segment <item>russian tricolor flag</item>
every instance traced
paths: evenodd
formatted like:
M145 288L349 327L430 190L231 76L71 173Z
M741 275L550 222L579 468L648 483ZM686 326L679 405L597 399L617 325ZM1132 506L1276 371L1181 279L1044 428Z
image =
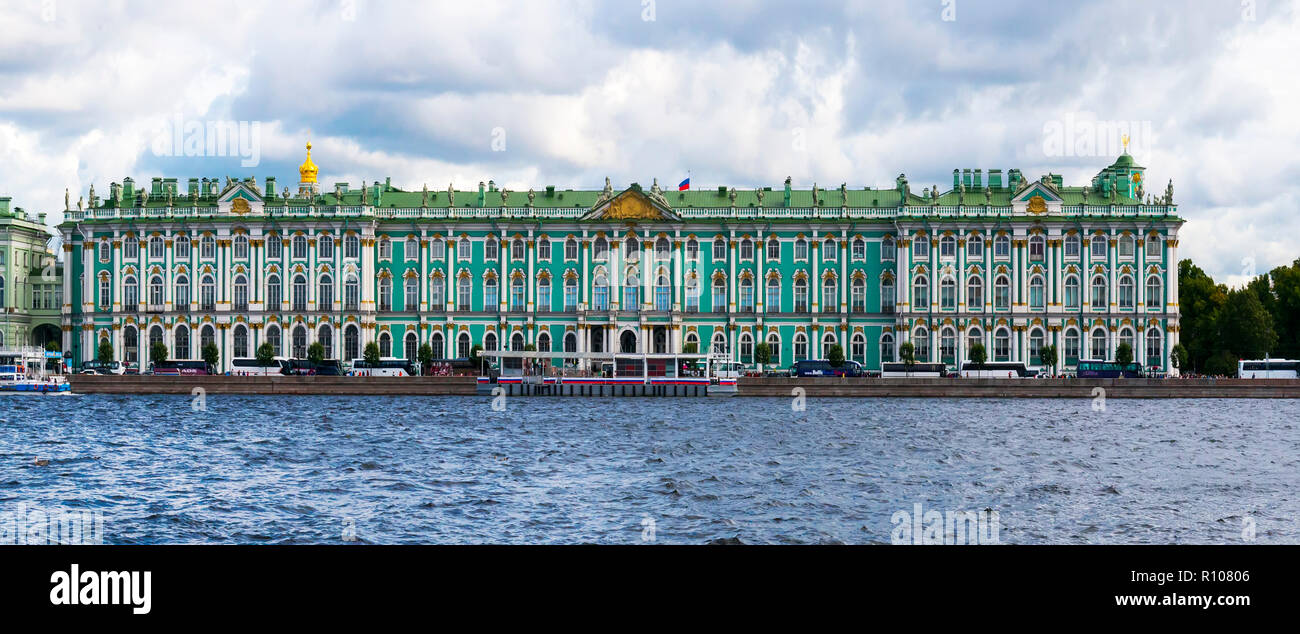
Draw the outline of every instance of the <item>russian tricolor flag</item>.
M689 176L678 184L678 190L680 191L690 190L690 180Z

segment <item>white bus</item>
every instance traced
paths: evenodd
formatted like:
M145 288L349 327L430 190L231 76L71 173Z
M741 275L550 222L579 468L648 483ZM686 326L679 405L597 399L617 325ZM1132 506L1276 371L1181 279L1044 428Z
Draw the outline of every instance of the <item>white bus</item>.
M943 363L927 363L917 362L910 366L902 362L887 362L882 364L881 378L890 378L906 377L915 378L942 378L948 375L947 366Z
M412 362L405 359L388 357L382 359L376 364L372 366L364 359L356 359L352 360L350 375L355 376L414 376L418 374L418 370Z
M237 358L232 360L231 375L236 376L261 376L280 375L285 373L285 369L288 365L288 359L281 357L274 357L270 365L262 366L256 358Z
M1296 379L1300 370L1300 361L1281 359L1267 359L1263 360L1239 360L1238 378L1255 379L1275 378L1280 379Z

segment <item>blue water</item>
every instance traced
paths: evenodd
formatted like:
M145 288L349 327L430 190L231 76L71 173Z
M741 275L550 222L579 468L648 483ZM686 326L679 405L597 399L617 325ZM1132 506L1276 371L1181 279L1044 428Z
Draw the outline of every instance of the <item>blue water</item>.
M895 511L992 509L999 513L1001 543L1244 543L1243 529L1253 525L1256 543L1300 543L1300 400L1108 400L1104 411L1094 411L1092 400L892 399L808 399L805 411L793 411L789 399L513 398L497 413L487 397L341 397L207 396L206 411L193 411L191 397L89 395L68 397L11 397L0 399L0 513L25 506L102 512L105 543L338 543L449 543L644 543L651 522L656 543L889 543Z

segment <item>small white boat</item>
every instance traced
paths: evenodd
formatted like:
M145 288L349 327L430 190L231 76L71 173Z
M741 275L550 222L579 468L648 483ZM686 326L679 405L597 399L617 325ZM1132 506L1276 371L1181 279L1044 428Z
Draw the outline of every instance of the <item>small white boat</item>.
M38 348L23 348L19 349L0 349L0 395L12 394L25 395L56 395L71 394L71 385L60 372L49 373L46 370L47 358L54 359L55 357ZM57 364L61 369L61 355Z

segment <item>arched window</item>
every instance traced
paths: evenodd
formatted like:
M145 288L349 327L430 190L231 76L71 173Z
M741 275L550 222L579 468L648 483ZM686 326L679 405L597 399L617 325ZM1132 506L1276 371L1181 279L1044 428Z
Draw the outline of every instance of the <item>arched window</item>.
M275 274L270 274L267 279L266 308L269 311L277 311L281 308L282 296L281 281L279 275Z
M291 349L292 357L296 359L305 359L307 354L307 332L305 326L297 325L292 332L292 342Z
M833 238L829 238L824 241L822 252L822 259L825 261L836 261L838 256L838 247L836 242Z
M392 311L392 281L391 277L381 277L378 281L378 311Z
M1135 238L1130 235L1121 235L1118 240L1118 256L1122 259L1132 259L1135 254Z
M766 258L770 260L780 261L780 241L775 237L771 237L767 243L767 251Z
M1065 308L1077 310L1081 307L1080 283L1077 275L1069 275L1065 278L1064 285L1064 300Z
M1067 234L1063 241L1063 256L1068 259L1077 259L1080 255L1080 237L1076 234Z
M188 260L190 256L191 243L187 235L183 234L176 236L174 244L174 258L177 260ZM279 258L279 250L277 246L275 259ZM269 252L269 244L268 246L268 254Z
M629 271L624 281L624 287L623 302L622 306L623 310L640 310L639 283L639 278L634 272Z
M1091 360L1105 360L1109 359L1109 353L1107 341L1107 334L1105 330L1100 327L1092 331L1088 354Z
M215 254L216 242L214 237L210 235L206 235L201 239L200 254L201 259L215 259Z
M317 310L322 312L333 311L333 284L332 277L328 274L322 274L318 281L317 302Z
M1158 310L1162 307L1163 301L1163 284L1159 275L1151 275L1146 279L1145 296L1145 304L1149 310Z
M497 281L494 277L488 277L484 283L484 299L483 310L488 311L495 311L500 309L500 303Z
M896 293L894 281L891 277L882 280L880 293L881 303L881 310L885 313L891 313L895 311L896 305Z
M434 260L438 260L445 259L446 255L446 242L440 237L434 237L429 243L431 253L430 258Z
M384 236L379 239L378 246L378 257L383 260L388 260L392 258L392 245L391 240L386 236Z
M139 259L139 254L140 240L133 237L128 237L122 241L123 256L124 260L130 261Z
M857 278L852 281L851 288L851 311L860 313L866 311L865 302L865 292L866 288L865 279L861 278Z
M1045 281L1042 275L1034 274L1030 280L1029 296L1031 309L1041 310L1045 308Z
M233 285L233 310L241 312L248 312L248 287L247 278L241 274L235 277Z
M1090 241L1090 257L1094 260L1104 260L1107 256L1108 241L1105 235L1100 233L1093 236Z
M247 358L250 356L249 351L249 342L247 329L244 325L240 324L235 327L233 334L233 358Z
M361 357L360 352L359 332L357 326L353 325L349 325L345 328L344 337L344 355L346 360L353 360Z
M318 337L317 341L323 346L323 358L331 359L334 355L334 338L332 328L327 324L321 326L318 332Z
M1146 346L1145 363L1147 366L1164 367L1162 355L1162 338L1161 333L1157 328L1153 327L1146 332L1145 341Z
M139 288L135 277L129 275L124 278L123 285L123 308L127 310L135 310L139 303Z
M1010 296L1010 282L1008 277L1004 275L1000 275L995 278L994 287L995 294L994 299L995 308L999 310L1009 310L1011 301Z
M127 325L123 330L123 360L129 364L134 364L138 363L139 350L138 333L137 328Z
M955 279L949 276L945 276L941 281L940 298L941 309L955 310L957 304L956 297L956 284Z
M598 237L593 243L593 259L597 261L603 261L607 259L608 255L608 241L603 237Z
M994 343L993 360L999 362L1005 362L1010 360L1010 351L1011 347L1010 332L1005 328L999 328L995 331L994 338Z
M164 332L161 326L154 325L150 330L149 337L149 345L151 349L157 344L164 343Z
M357 276L353 274L349 274L345 279L344 290L344 310L353 311L359 310L359 301L360 291L359 280Z
M941 330L940 337L940 362L951 365L956 363L956 349L957 341L956 330L951 327L945 327Z
M1091 292L1091 300L1090 304L1092 309L1098 311L1106 311L1108 298L1107 295L1107 283L1106 278L1102 275L1097 275L1092 279Z
M686 312L694 313L699 311L699 304L700 292L698 279L692 275L686 281L686 286L685 290L686 298Z
M865 365L866 361L865 337L859 332L853 334L850 344L850 358Z
M292 298L293 310L297 312L305 312L307 309L307 297L308 293L307 280L304 275L298 274L293 279L293 296Z
M472 279L468 276L463 276L458 280L457 309L460 311L472 311Z
M917 362L929 362L931 358L930 355L930 334L927 328L923 327L919 327L914 330L912 338L914 357Z
M486 351L497 351L497 338L495 333L489 331L484 335L483 342L483 349Z
M808 343L806 335L802 332L797 332L794 337L793 342L793 352L795 361L808 360Z
M444 340L441 332L434 332L430 339L430 347L432 351L432 359L445 359Z
M378 343L380 354L380 356L385 358L392 357L392 339L388 332L382 332L379 337Z
M1079 332L1072 328L1068 328L1064 334L1064 341L1063 360L1066 365L1076 365L1080 356L1080 341Z
M918 275L913 282L913 286L912 309L917 311L928 310L930 306L928 279L923 275Z
M951 259L956 257L957 245L957 240L955 236L949 235L944 235L940 241L940 257L946 259Z
M302 235L295 235L292 240L292 258L298 260L304 260L307 258L308 242L306 237Z
M551 352L551 337L545 330L538 335L537 346L537 350L540 352Z
M215 279L209 275L205 275L200 282L200 309L206 311L211 311L215 310L216 301L215 298Z
M182 325L177 327L174 334L174 341L172 358L179 360L191 359L190 346L190 331L186 326Z
M467 238L462 238L457 243L457 259L463 262L471 259L472 255L472 242Z
M101 262L108 262L111 258L111 246L108 240L101 240L98 246L98 257Z
M671 307L671 285L668 277L664 275L659 275L656 280L654 305L656 311L665 312L669 311ZM752 309L752 291L751 293L751 311Z
M740 258L743 260L752 260L754 257L754 248L753 243L749 238L745 238L741 241L740 248Z
M715 313L721 313L726 311L727 307L727 294L726 283L724 279L720 277L715 277L713 281L712 291L712 311Z
M99 286L99 306L106 310L111 309L112 303L112 292L111 279L107 273L102 273L100 277Z
M215 332L212 326L206 325L201 328L199 347L200 352L209 346L215 343Z
M808 288L806 279L800 277L795 280L794 285L794 312L808 312Z
M924 235L916 236L912 241L912 257L914 261L920 261L928 259L930 254L930 240Z
M1045 238L1041 235L1036 234L1030 237L1028 244L1028 253L1030 261L1040 262L1044 260L1045 256Z
M838 286L837 282L834 276L829 276L823 279L822 300L822 308L823 312L830 313L838 312L838 298L837 294Z
M624 242L624 256L627 261L633 262L638 261L640 249L640 242L634 237L629 236Z
M727 256L727 245L725 240L721 237L716 237L713 243L712 256L713 261L717 262L725 260Z
M970 360L971 352L977 343L983 346L983 332L977 327L973 327L967 332L966 353L966 358Z
M896 258L896 244L892 236L886 236L882 239L881 246L881 257L882 261L894 261Z
M348 259L359 259L360 255L360 242L359 237L355 234L350 233L345 236L343 241L344 249L344 257Z
M282 349L281 332L279 327L275 325L271 325L267 327L265 336L266 338L266 342L271 344L273 356L282 356Z
M247 259L249 254L249 241L246 235L240 234L234 238L232 243L233 259Z
M977 274L973 274L968 277L966 303L968 311L981 312L984 308L983 279Z
M1119 332L1118 345L1127 344L1134 357L1136 357L1138 351L1134 347L1134 334L1132 330L1124 326Z
M982 259L984 254L984 242L982 238L979 234L972 234L967 238L966 245L966 251L967 259L972 261Z
M1038 328L1034 328L1029 332L1027 365L1043 365L1041 358L1041 350L1045 341L1045 337L1043 331Z
M511 280L510 303L510 310L515 311L521 311L525 310L525 297L526 293L524 279L521 277L516 277Z
M852 243L851 252L851 256L852 260L857 261L865 260L866 254L866 243L864 239L860 237L855 237Z
M670 257L670 243L668 239L660 236L655 243L655 251L656 259L664 260Z
M1161 244L1158 235L1149 235L1146 240L1145 245L1145 257L1149 263L1152 261L1157 261L1161 259Z
M445 279L440 275L434 275L431 280L429 286L429 310L440 311L445 310Z
M699 257L699 243L693 236L686 241L686 252L685 256L688 261L698 261Z
M149 241L148 252L149 258L155 260L163 259L164 255L164 239L160 236L153 236Z
M540 312L551 312L552 308L552 299L551 295L552 291L551 285L551 281L549 277L543 277L538 280L537 293L537 310Z
M994 241L994 257L1000 259L1005 259L1010 257L1011 245L1011 241L1009 236L1003 234L996 237Z
M466 359L470 356L471 348L469 333L463 332L458 336L457 345L457 358Z
M576 334L572 332L568 332L565 336L563 342L564 352L577 352L577 339Z
M593 309L599 311L604 311L609 310L609 286L607 277L603 274L597 274L594 284L593 291Z
M765 312L781 312L781 291L779 278L774 276L768 278L766 283L765 308Z
M408 311L415 311L419 309L419 279L415 277L407 277L404 283L405 287L404 297L403 310Z
M752 337L749 332L742 332L738 339L740 362L748 364L753 362L753 351L754 347Z
M1120 276L1118 283L1119 294L1118 302L1120 309L1134 309L1135 295L1134 281L1131 275L1125 274Z
M777 366L781 366L781 346L779 334L776 332L770 332L767 336L767 343L769 348L770 354L769 364Z
M796 261L808 259L808 242L803 238L799 238L795 241L794 248L794 257Z
M564 311L569 312L576 312L578 303L578 281L576 277L571 277L565 280L564 287Z
M885 332L880 336L880 355L882 364L883 363L896 361L895 356L894 337L891 333Z
M334 255L334 240L329 234L321 234L317 240L317 256L318 260L332 260Z

